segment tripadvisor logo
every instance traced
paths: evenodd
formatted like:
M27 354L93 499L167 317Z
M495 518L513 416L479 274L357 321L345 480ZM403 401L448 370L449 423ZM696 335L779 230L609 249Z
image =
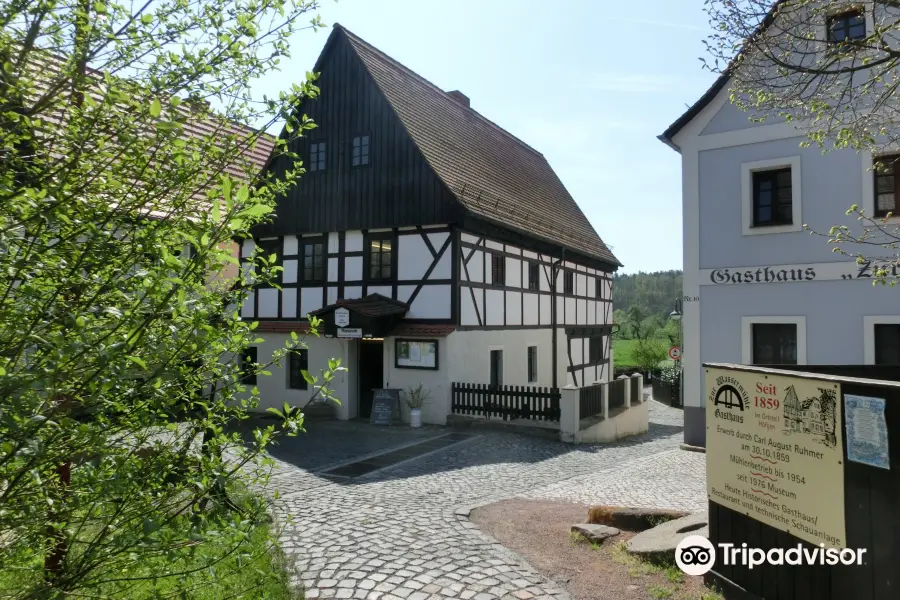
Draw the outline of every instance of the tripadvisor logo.
M715 406L715 417L720 419L743 424L743 411L749 407L749 396L739 381L728 375L718 376L709 392L708 401Z

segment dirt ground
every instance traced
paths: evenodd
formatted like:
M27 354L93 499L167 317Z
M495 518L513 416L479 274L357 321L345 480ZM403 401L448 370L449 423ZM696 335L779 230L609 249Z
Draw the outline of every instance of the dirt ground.
M571 534L571 525L584 522L587 515L587 509L584 505L561 502L514 499L496 503L473 511L469 518L482 529L522 556L545 576L565 586L575 600L717 600L722 597L703 587L702 577L687 577L674 565L668 567L653 565L636 559L625 551L622 542L627 541L634 533L624 531L618 536L606 540L602 546L593 545Z

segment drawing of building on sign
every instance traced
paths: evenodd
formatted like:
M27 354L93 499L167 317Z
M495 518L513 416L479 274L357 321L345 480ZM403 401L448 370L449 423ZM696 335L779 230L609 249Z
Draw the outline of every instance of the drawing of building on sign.
M835 390L831 389L818 388L820 393L818 397L811 397L801 402L793 386L787 386L783 404L785 433L806 433L822 439L818 440L823 444L833 447L836 443L835 431L836 419L836 395Z

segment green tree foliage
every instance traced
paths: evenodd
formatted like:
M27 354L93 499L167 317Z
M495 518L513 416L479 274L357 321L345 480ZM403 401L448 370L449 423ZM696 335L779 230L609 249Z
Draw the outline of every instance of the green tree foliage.
M648 334L652 336L656 329L663 326L668 320L676 299L682 295L682 271L662 271L658 272L616 275L613 285L612 297L614 309L614 322L620 323L620 327L627 336L635 339L646 337L644 331L650 330ZM623 311L629 316L621 322L615 318L616 314L622 315L619 311Z
M713 32L706 41L708 56L706 66L714 72L728 75L732 103L748 112L748 119L755 121L776 120L789 122L808 137L801 146L815 145L826 152L838 149L867 150L877 156L900 145L900 114L898 110L897 77L900 55L896 40L900 31L900 13L897 2L864 2L842 6L819 0L794 0L774 3L770 0L706 0L706 9ZM900 229L885 216L867 214L854 203L847 212L854 221L834 226L828 231L809 230L815 235L826 237L834 252L870 264L873 284L898 284ZM876 160L873 169L898 168ZM838 14L846 17L846 21L833 21ZM830 22L834 24L830 32L825 25Z
M265 506L253 497L236 499L231 490L263 484L260 453L279 436L299 431L303 413L289 405L276 412L281 420L241 438L234 429L258 403L258 391L240 382L251 371L266 375L269 365L241 365L232 359L258 339L254 323L241 322L236 310L251 283L250 276L226 277L239 271L232 245L271 214L275 200L302 172L299 164L276 177L261 175L246 158L264 134L231 123L268 123L287 118L286 134L275 150L292 158L286 141L313 125L291 112L303 96L317 93L311 79L274 98L254 98L249 85L286 55L288 39L306 15L316 27L315 0L214 0L116 4L106 1L0 0L0 355L0 584L2 597L128 597L139 582L179 582L190 569L215 569L225 557L242 557L250 535L264 516ZM274 285L273 256L256 256L252 282ZM340 365L333 360L320 376L305 375L322 396L331 397L328 385ZM203 101L218 107L214 115Z
M639 339L636 346L632 351L632 361L643 371L651 371L656 369L662 361L666 360L667 356L667 346L662 340L656 339Z

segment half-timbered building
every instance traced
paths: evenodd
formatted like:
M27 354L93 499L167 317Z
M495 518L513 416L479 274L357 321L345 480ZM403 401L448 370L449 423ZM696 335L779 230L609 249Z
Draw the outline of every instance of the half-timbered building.
M340 26L335 26L315 66L320 94L297 108L319 125L305 137L292 142L292 149L303 157L306 173L277 206L275 219L242 243L242 257L249 257L257 246L277 255L283 270L279 288L256 288L242 308L242 317L257 320L264 342L250 351L252 358L264 363L293 331L304 331L307 315L314 314L325 321L323 338L308 338L309 350L287 356L282 372L258 381L263 405L302 404L312 393L299 371L318 372L330 358L340 358L348 370L333 385L342 402L336 413L339 418L369 417L373 389L425 385L432 395L422 414L426 422L443 423L449 411L452 382L554 387L585 384L610 378L611 276L620 264L540 153L475 111L461 91L443 91ZM289 166L276 158L266 167L280 173Z

